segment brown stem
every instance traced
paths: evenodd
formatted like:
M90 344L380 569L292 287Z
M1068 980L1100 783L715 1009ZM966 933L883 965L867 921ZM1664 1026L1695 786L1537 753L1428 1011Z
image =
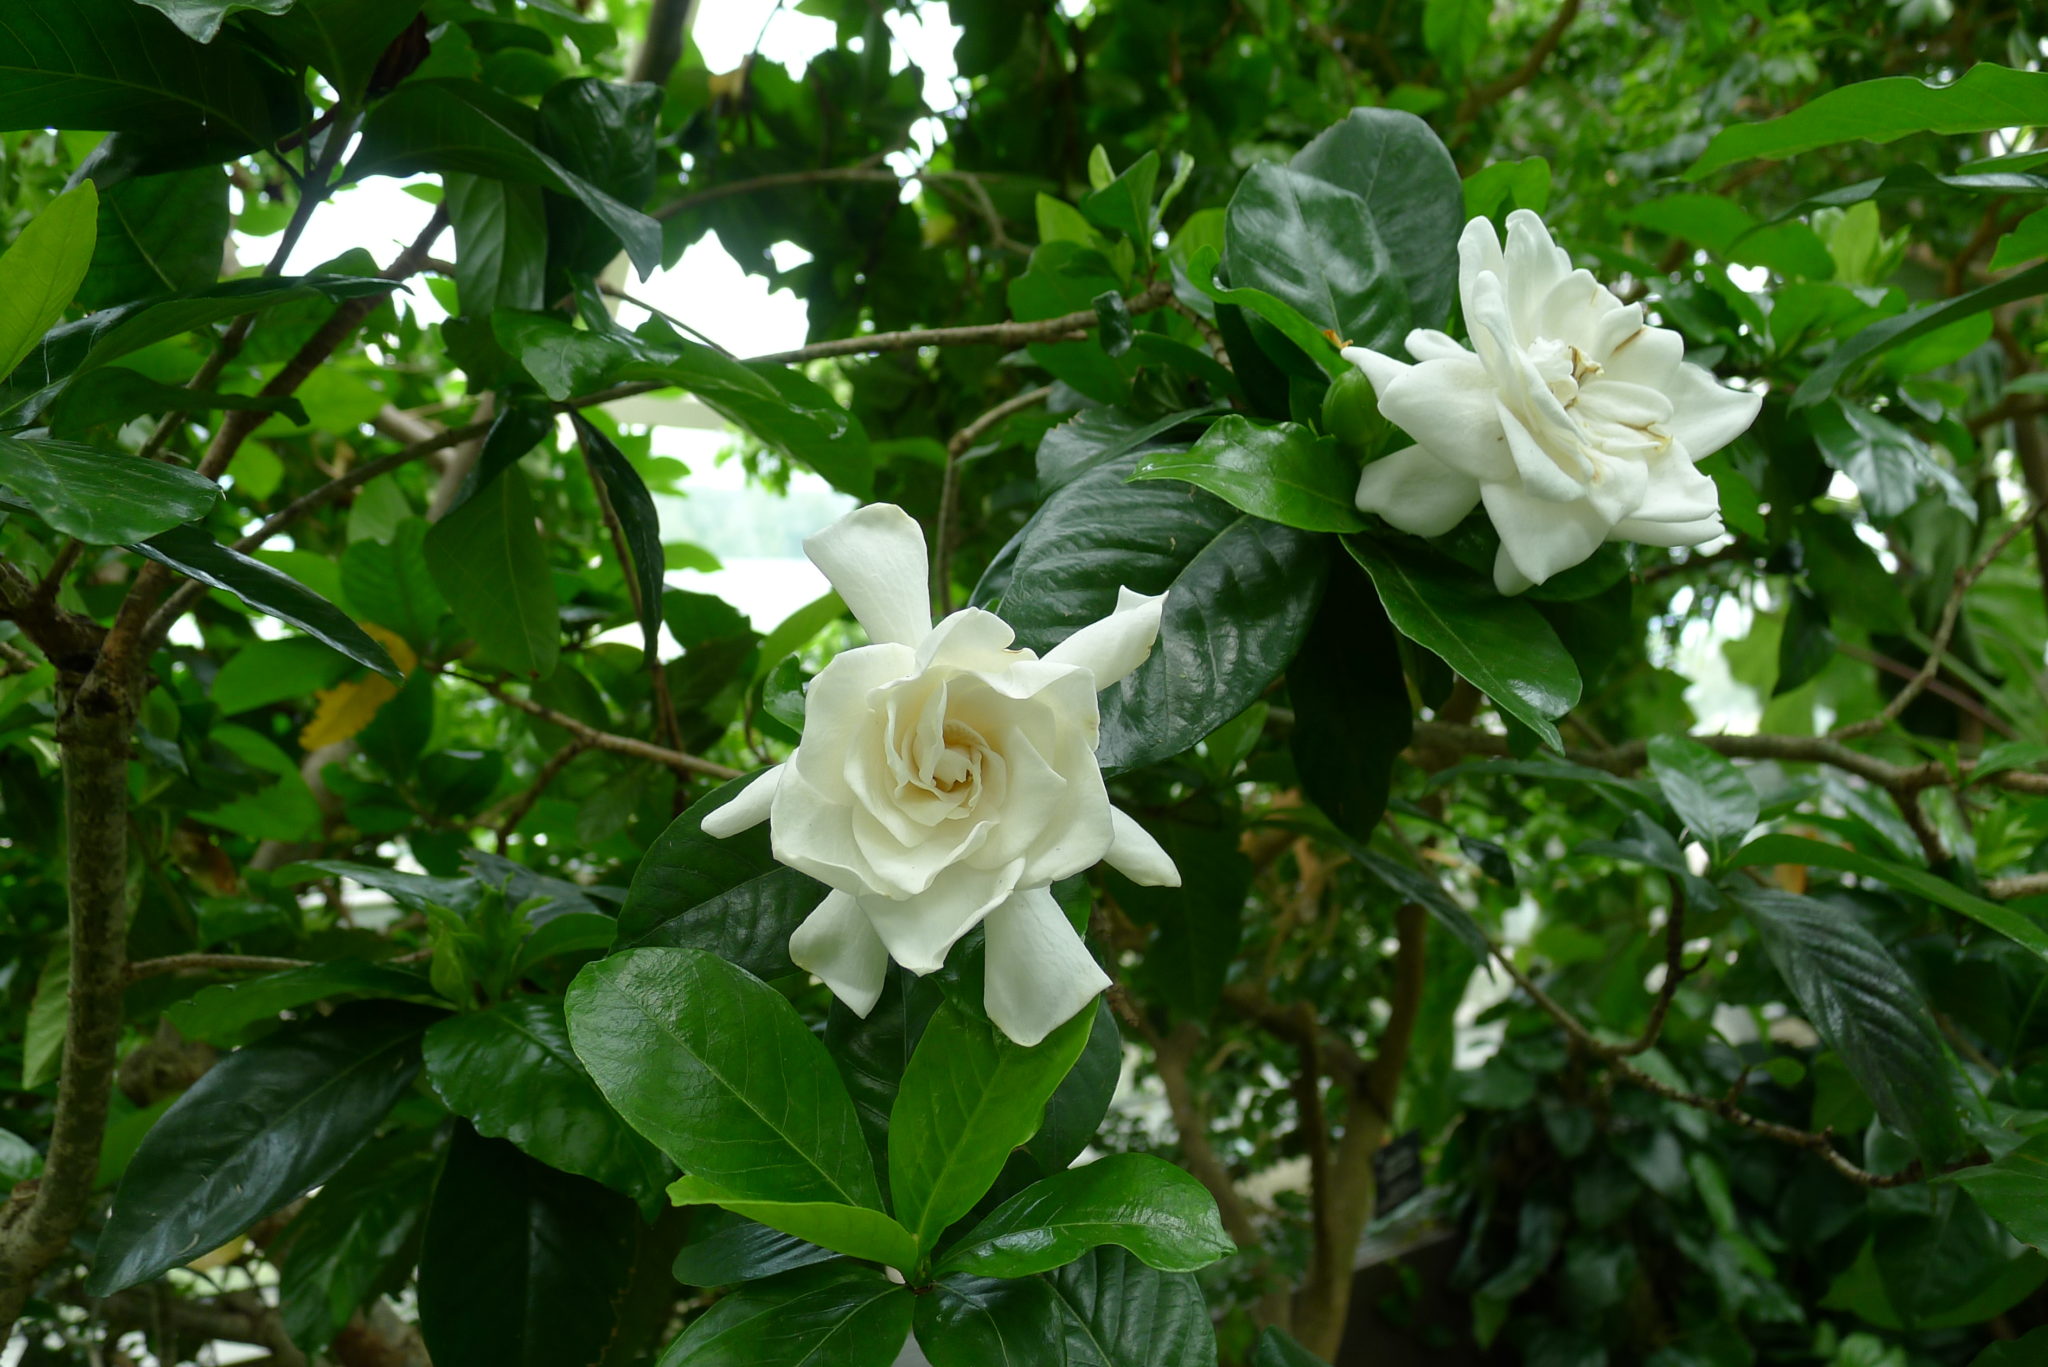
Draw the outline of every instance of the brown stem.
M130 983L155 976L184 972L269 973L311 966L313 961L293 958L223 954L193 953L137 961L128 965L125 980Z
M951 561L958 500L957 466L961 458L984 434L1009 417L1045 401L1053 391L1049 385L1022 392L992 407L957 432L947 444L934 538L934 583L940 616L952 611Z
M1454 118L1455 123L1466 124L1483 109L1533 81L1559 45L1565 33L1580 11L1580 0L1564 0L1553 20L1538 38L1519 67L1498 79L1470 89L1461 101Z
M1644 1029L1635 1041L1619 1048L1620 1056L1633 1056L1646 1052L1656 1044L1677 991L1687 974L1683 961L1685 906L1683 886L1673 875L1669 880L1670 900L1665 929L1664 975Z
M88 691L74 673L61 686L59 723L66 830L70 947L68 1010L52 1130L41 1179L20 1185L0 1216L0 1338L10 1331L40 1276L63 1255L89 1207L98 1170L121 1027L128 909L128 743L136 699L133 690Z
M2017 898L2048 895L2048 873L2031 873L1990 879L1984 883L1984 892L1989 897L2000 900L2009 900Z
M590 742L574 737L544 763L533 783L505 803L501 813L485 813L478 824L495 826L499 853L503 852L513 832L537 803L540 798L571 762L591 747Z
M476 685L500 700L567 731L590 747L663 765L679 772L725 780L740 777L742 772L695 755L658 746L632 738L598 730L575 718L518 695L508 692L497 682L471 674L448 671L451 675Z

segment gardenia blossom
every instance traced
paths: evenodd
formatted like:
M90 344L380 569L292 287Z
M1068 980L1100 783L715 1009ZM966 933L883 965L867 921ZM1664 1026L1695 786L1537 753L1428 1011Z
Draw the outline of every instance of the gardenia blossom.
M1405 340L1413 365L1362 347L1341 353L1370 378L1382 413L1416 442L1365 467L1356 504L1402 530L1426 537L1447 533L1482 501L1502 541L1493 572L1500 592L1515 594L1585 560L1605 540L1627 540L1662 546L1692 545L1722 534L1716 485L1693 466L1747 429L1759 410L1760 394L1723 387L1706 369L1684 361L1679 334L1647 324L1640 304L1624 304L1558 248L1535 213L1510 213L1505 252L1486 218L1471 219L1460 239L1460 292L1472 351L1435 329L1415 329Z
M970 607L932 625L924 538L916 522L894 504L859 508L805 542L806 553L834 585L873 643L836 656L809 685L802 741L786 763L770 769L701 823L705 833L724 838L768 820L775 858L826 883L833 890L790 937L790 957L864 1017L882 991L888 958L921 975L940 968L952 946L978 923L986 928L985 1004L990 1018L1012 1041L1033 1046L1109 985L1048 887L1103 860L1139 884L1179 886L1174 862L1133 819L1110 805L1095 752L1100 734L1096 694L1142 664L1158 636L1163 600L1122 590L1114 613L1074 633L1043 657L1012 647L1014 630L994 614Z

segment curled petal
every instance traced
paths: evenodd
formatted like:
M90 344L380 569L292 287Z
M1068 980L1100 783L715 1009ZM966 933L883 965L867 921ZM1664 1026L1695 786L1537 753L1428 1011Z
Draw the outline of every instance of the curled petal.
M867 860L853 834L853 811L846 802L830 798L809 781L799 764L784 765L771 808L772 851L777 860L842 891L897 893L904 891L886 880Z
M1134 819L1120 809L1112 808L1110 814L1112 826L1112 839L1105 860L1122 875L1141 886L1179 887L1183 883L1178 869L1163 847Z
M1138 667L1148 656L1159 634L1165 595L1145 595L1120 586L1116 607L1110 614L1078 630L1046 654L1046 662L1085 668L1093 674L1097 691L1115 684Z
M1586 502L1559 503L1532 496L1517 485L1488 484L1481 493L1489 515L1502 539L1502 556L1526 583L1503 577L1499 560L1496 565L1496 584L1502 593L1515 593L1582 562L1605 541L1610 525Z
M1759 392L1733 389L1721 384L1711 373L1696 365L1682 362L1664 386L1675 408L1667 428L1695 462L1717 451L1748 429L1760 410L1762 398Z
M804 541L805 553L834 586L874 642L893 642L915 646L931 631L930 592L925 539L916 521L892 503L860 507Z
M1476 480L1513 478L1514 467L1497 414L1499 387L1485 365L1468 352L1456 356L1422 361L1383 386L1376 385L1381 413L1443 462Z
M877 896L861 897L862 909L896 962L920 976L940 968L953 944L999 906L1015 889L1024 861L1018 860L994 873L961 864L950 866L924 893L900 899Z
M1411 369L1410 365L1388 355L1364 347L1347 347L1340 352L1341 357L1364 373L1378 395L1383 397L1390 386Z
M1011 1040L1024 1047L1034 1046L1088 1005L1109 983L1047 888L1036 887L1013 894L988 915L985 1004L990 1020Z
M1397 529L1425 537L1440 536L1455 527L1480 501L1480 482L1444 463L1423 446L1409 446L1369 463L1362 473L1354 501L1361 510L1378 514Z
M784 766L776 765L765 770L729 801L703 818L701 828L705 834L718 838L726 838L749 829L768 819Z
M792 963L822 980L839 1000L858 1016L865 1018L876 1002L884 986L887 965L887 949L853 896L833 890L790 936L789 952Z

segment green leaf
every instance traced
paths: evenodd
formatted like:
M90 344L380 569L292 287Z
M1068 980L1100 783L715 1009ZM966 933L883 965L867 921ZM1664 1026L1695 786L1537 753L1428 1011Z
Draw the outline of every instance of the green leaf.
M461 626L473 637L482 656L518 675L543 680L555 671L560 649L560 610L553 578L535 523L535 511L523 475L508 469L426 532L423 551L430 574Z
M1226 829L1179 820L1157 819L1143 823L1181 871L1182 888L1140 887L1111 871L1106 888L1135 922L1156 926L1155 939L1146 947L1143 972L1154 997L1173 1010L1197 1021L1207 1021L1215 1012L1242 941L1253 867Z
M1339 356L1337 349L1324 337L1316 324L1303 316L1292 304L1262 289L1247 287L1225 287L1214 283L1218 254L1214 247L1205 245L1197 250L1189 266L1189 278L1196 288L1218 303L1248 310L1262 318L1298 347L1328 376L1334 378L1355 368Z
M735 1199L834 1202L880 1210L880 1194L851 1102L823 1046L787 1000L744 971L701 950L652 948L629 950L583 968L568 991L568 1019L574 1049L615 1109L690 1174L716 1182Z
M1216 1338L1199 1285L1191 1274L1158 1272L1118 1247L1100 1247L1051 1274L1007 1281L951 1276L917 1302L918 1338L935 1367L987 1367L991 1364L1085 1364L1089 1367L1216 1367Z
M914 1299L908 1288L889 1281L876 1271L837 1261L741 1288L720 1300L696 1320L663 1353L655 1367L891 1367L910 1332Z
M1009 281L1006 293L1012 316L1020 321L1044 320L1094 308L1093 301L1106 292L1123 290L1125 282L1120 271L1099 249L1079 242L1058 239L1043 242L1033 250L1026 270ZM1098 340L1031 344L1026 349L1033 363L1097 402L1113 404L1127 400L1136 365L1134 356L1110 357Z
M253 608L295 626L358 663L396 681L400 675L387 652L340 609L282 572L216 541L195 526L176 527L132 546L134 550L206 585L229 592Z
M1540 156L1529 156L1516 161L1494 162L1472 173L1463 183L1465 217L1491 217L1505 208L1525 208L1540 214L1547 206L1552 184L1550 163ZM1415 312L1418 318L1426 316L1418 307Z
M1930 485L1939 490L1950 506L1973 520L1978 513L1974 498L1955 475L1939 464L1928 447L1908 431L1859 405L1834 399L1813 408L1808 415L1816 444L1829 464L1852 479L1867 513L1876 521L1890 521L1908 511Z
M643 278L660 267L662 251L660 224L572 173L534 144L539 131L535 112L477 82L446 79L414 79L377 104L363 125L360 144L345 173L350 180L372 174L403 175L422 171L459 172L542 186L575 199L616 235Z
M1099 696L1103 726L1098 755L1106 769L1132 768L1181 752L1245 710L1285 668L1305 634L1329 564L1321 538L1241 514L1209 495L1162 483L1126 483L1140 456L1132 453L1079 476L1052 494L997 560L1010 574L1000 593L1000 614L1016 629L1020 645L1042 651L1113 610L1119 587L1167 596L1159 639L1146 663ZM993 570L977 588L974 601L987 607L1000 581Z
M2048 291L2048 262L2043 262L1965 293L1873 323L1832 349L1795 389L1790 405L1795 408L1807 407L1827 397L1852 369L1874 356L1943 327L2009 303L2029 299ZM2040 73L2043 80L2048 80L2048 73Z
M1969 894L1930 872L1802 836L1771 832L1748 843L1729 860L1732 866L1794 864L1827 868L1868 878L1914 894L1970 918L2048 959L2048 928L2018 910Z
M422 650L432 641L436 626L449 608L434 582L424 549L429 525L422 519L408 516L399 522L388 542L367 537L350 543L340 559L341 584L350 606L364 619L398 634Z
M634 210L643 206L655 185L659 163L656 149L664 93L653 83L614 83L586 77L552 83L540 103L536 146L575 176ZM618 251L614 234L582 206L556 195L546 205L549 234L548 269L583 276L602 271Z
M344 997L376 997L428 1002L436 1000L427 981L416 973L360 960L341 959L209 986L171 1006L164 1014L185 1037L216 1042L231 1042L250 1026L275 1020L280 1014L321 1001Z
M1265 291L1291 306L1318 328L1332 331L1346 344L1394 352L1411 328L1407 291L1396 271L1364 198L1319 178L1272 164L1253 166L1234 193L1227 212L1225 266L1233 285Z
M540 310L545 306L544 287L547 229L542 190L538 186L452 172L445 175L445 201L457 243L456 284L461 313L471 318L491 318L501 310Z
M1400 864L1374 851L1358 840L1340 833L1339 841L1364 870L1400 899L1419 903L1443 924L1474 956L1479 963L1490 967L1491 945L1485 932L1466 909L1449 895L1435 877Z
M1344 546L1369 574L1396 630L1439 657L1552 747L1563 749L1554 722L1579 702L1581 684L1575 663L1541 613L1524 600L1499 596L1488 586L1421 565L1413 555L1397 559L1385 546L1363 537L1345 537Z
M22 1045L22 1091L32 1091L57 1080L68 1023L68 997L70 962L69 939L57 940L41 966L24 1025Z
M992 1025L950 1002L941 1006L924 1031L906 1069L890 1117L888 1156L892 1199L903 1225L915 1235L921 1249L930 1250L947 1227L968 1213L993 1184L1012 1151L1029 1141L1040 1126L1046 1103L1081 1054L1095 1017L1093 1011L1080 1012L1032 1049L1011 1043Z
M1299 1344L1291 1335L1275 1326L1268 1326L1259 1336L1250 1360L1250 1367L1327 1367L1324 1362Z
M755 674L757 680L765 677L787 658L810 643L828 625L847 615L846 606L835 590L830 590L792 612L761 640Z
M305 123L305 102L300 82L234 37L204 47L193 44L161 14L129 0L68 0L64 3L13 8L0 28L0 129L49 128L130 132L149 139L152 169L212 164L273 144Z
M1648 742L1649 767L1661 791L1688 830L1702 842L1716 847L1747 835L1759 819L1759 797L1746 775L1733 763L1690 737L1657 735Z
M1159 169L1159 158L1156 151L1147 151L1107 185L1084 196L1079 205L1080 214L1100 226L1120 232L1145 248L1150 247L1152 209Z
M573 421L596 478L602 482L601 496L607 500L617 520L633 564L621 567L622 573L631 573L637 582L645 652L651 657L657 652L661 618L664 563L658 513L647 485L623 453L609 438L577 414Z
M2001 237L1992 258L1991 267L1994 271L2003 271L2048 256L2048 208L2036 211L2020 221L2013 229Z
M1464 190L1449 152L1429 125L1413 114L1385 108L1359 108L1312 139L1289 163L1289 169L1329 182L1364 199L1395 275L1408 298L1410 315L1418 326L1436 327L1448 320L1457 289L1457 240L1466 220ZM1518 174L1515 185L1518 198L1535 193L1527 187L1537 177L1546 192L1549 182L1548 165L1537 157L1507 167ZM1522 200L1523 206L1539 210L1543 205Z
M311 421L298 397L226 394L165 383L121 366L110 366L85 374L64 387L43 414L54 437L70 440L86 437L96 429L116 427L146 414L221 410L281 413L302 427ZM249 470L238 466L236 480L243 484Z
M1492 9L1491 0L1428 0L1424 7L1422 27L1425 46L1454 80L1470 66L1487 40Z
M1953 1070L1927 1008L1911 978L1848 909L1814 899L1752 887L1735 894L1808 1022L1842 1059L1885 1123L1912 1140L1929 1161L1937 1161L1955 1150L1960 1136L1950 1082Z
M822 1035L851 1097L872 1155L885 1176L889 1118L903 1075L916 1044L944 996L937 981L891 965L886 974L882 993L865 1016L858 1016L835 998Z
M920 1249L916 1239L894 1219L878 1210L832 1202L790 1202L736 1197L717 1183L695 1176L685 1176L668 1185L668 1198L677 1206L714 1205L832 1251L898 1268L908 1273L918 1266Z
M528 1155L559 1170L590 1178L630 1197L649 1210L658 1210L661 1190L672 1171L661 1155L614 1113L573 1052L560 999L525 998L443 1020L428 1030L421 1044L429 1083L451 1110L469 1120L482 1136L509 1140Z
M1046 1104L1044 1121L1023 1150L1034 1160L1042 1173L1051 1174L1066 1170L1094 1138L1108 1110L1119 1081L1123 1062L1123 1044L1115 1015L1105 999L1098 999L1094 1011L1095 1021L1081 1055Z
M2017 1339L1994 1343L1971 1360L1969 1367L2032 1367L2048 1354L2048 1325L2031 1330Z
M2007 1228L2014 1236L2038 1250L2048 1246L2048 1135L2038 1135L1990 1164L1963 1168L1940 1179L1963 1187L1987 1214Z
M429 1209L418 1277L419 1324L435 1367L548 1367L597 1361L613 1332L616 1302L631 1270L636 1221L631 1203L590 1181L553 1170L502 1141L480 1138L465 1126L458 1129Z
M939 1275L954 1273L1011 1278L1052 1270L1096 1247L1112 1244L1129 1250L1149 1266L1168 1272L1191 1272L1237 1251L1221 1226L1214 1199L1195 1178L1164 1160L1145 1154L1116 1154L1044 1179L1004 1203L952 1246L936 1270Z
M366 1146L292 1218L282 1251L278 1288L282 1321L293 1342L309 1355L321 1354L364 1302L380 1291L402 1285L410 1270L410 1252L433 1190L440 1157L417 1133L401 1133Z
M1215 421L1189 451L1152 453L1141 460L1132 479L1179 479L1216 495L1238 509L1276 523L1309 531L1357 531L1366 524L1353 503L1358 471L1332 440L1296 423L1259 424L1237 413Z
M420 0L298 0L275 18L255 19L253 27L326 77L347 103L360 104L383 53L421 14Z
M675 1280L687 1286L726 1286L764 1278L832 1259L833 1252L759 1223L718 1212L704 1212L692 1220L692 1232L723 1219L724 1223L709 1233L693 1239L678 1252L671 1269Z
M1334 568L1306 640L1288 670L1288 691L1296 714L1289 744L1304 791L1337 826L1360 839L1369 839L1387 806L1393 767L1412 736L1412 709L1392 623L1362 570L1339 562Z
M666 946L709 950L759 977L774 977L792 971L787 949L789 936L825 897L825 886L773 859L767 824L722 840L702 834L702 819L732 800L755 776L731 781L695 800L660 836L642 859L619 917L618 946Z
M98 199L94 184L90 180L58 196L29 221L0 257L0 378L12 372L70 306L92 262L97 231Z
M418 1036L434 1014L424 1008L381 1005L348 1008L328 1018L290 1025L218 1062L176 1102L148 1134L129 1165L98 1243L87 1287L98 1297L141 1283L222 1245L262 1217L328 1179L372 1133L419 1072Z
M1149 418L1121 408L1087 408L1045 434L1037 448L1036 465L1041 493L1048 494L1090 470L1145 445L1176 428L1227 408L1219 404Z
M1761 123L1736 125L1720 130L1684 176L1695 181L1727 165L1754 158L1782 159L1818 148L1856 139L1883 144L1916 133L1968 134L2041 123L2048 104L2048 72L2025 72L1980 62L1954 82L1939 86L1909 77L1890 77L1860 82L1826 92L1794 111Z
M0 479L55 530L94 545L118 544L151 537L205 515L220 497L220 488L211 480L184 468L64 442L0 436Z
M186 36L201 44L213 42L226 18L231 14L244 11L267 15L276 15L291 7L295 0L137 0L166 15Z

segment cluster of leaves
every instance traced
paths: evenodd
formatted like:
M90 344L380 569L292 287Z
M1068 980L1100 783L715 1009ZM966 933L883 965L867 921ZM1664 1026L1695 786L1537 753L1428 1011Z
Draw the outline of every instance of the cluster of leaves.
M458 0L77 0L0 22L0 124L8 138L0 286L0 645L0 957L22 1090L0 1123L0 1164L30 1216L71 1186L89 1213L26 1304L36 1360L84 1360L131 1331L168 1362L235 1331L283 1356L372 1361L406 1287L438 1362L889 1363L911 1333L932 1362L1293 1363L1368 1355L1389 1336L1534 1362L2002 1364L2048 1313L2048 1024L2040 1020L2048 825L2043 573L2016 518L2048 494L2038 366L2048 159L2011 132L2048 122L2038 52L1951 75L1989 14L1966 4L1938 37L1883 4L1495 8L1478 2L1035 6L957 1L959 105L927 110L914 67L891 70L890 6L804 0L840 40L805 71L648 66L624 42L688 6ZM1173 893L1102 875L1058 890L1119 980L1116 998L1025 1051L982 1017L978 936L856 1018L791 967L787 939L824 889L771 859L766 832L712 841L699 823L802 732L804 682L850 631L830 594L764 636L731 604L663 582L710 553L663 537L657 501L680 484L620 402L669 388L721 415L768 488L801 467L846 495L895 499L935 528L941 597L994 607L1041 651L1133 590L1168 595L1159 649L1102 699L1102 764L1186 877ZM1460 226L1534 208L1710 363L1767 391L1756 429L1711 462L1731 542L1696 554L1615 546L1519 599L1495 594L1485 517L1431 543L1391 531L1352 505L1360 465L1403 445L1332 342L1399 353L1410 327L1454 327ZM81 1179L68 1087L92 1061L82 891L81 731L126 640L142 661L110 693L126 732L112 860L133 968L111 985L121 1067ZM678 318L618 323L619 259L646 274L704 234L808 303L815 346L792 358L735 359ZM291 271L304 225L365 178L422 175L416 241ZM1692 740L1702 625L1732 621L1727 670L1764 700L1758 736ZM1365 1235L1424 1247L1376 1302L1352 1289ZM1109 1108L1128 1051L1166 1099L1166 1124ZM935 115L946 134L909 195L886 163ZM1375 1191L1393 1153L1421 1156L1427 1192ZM21 1265L12 1215L0 1225L1 1306ZM267 268L222 261L229 231L270 246Z

